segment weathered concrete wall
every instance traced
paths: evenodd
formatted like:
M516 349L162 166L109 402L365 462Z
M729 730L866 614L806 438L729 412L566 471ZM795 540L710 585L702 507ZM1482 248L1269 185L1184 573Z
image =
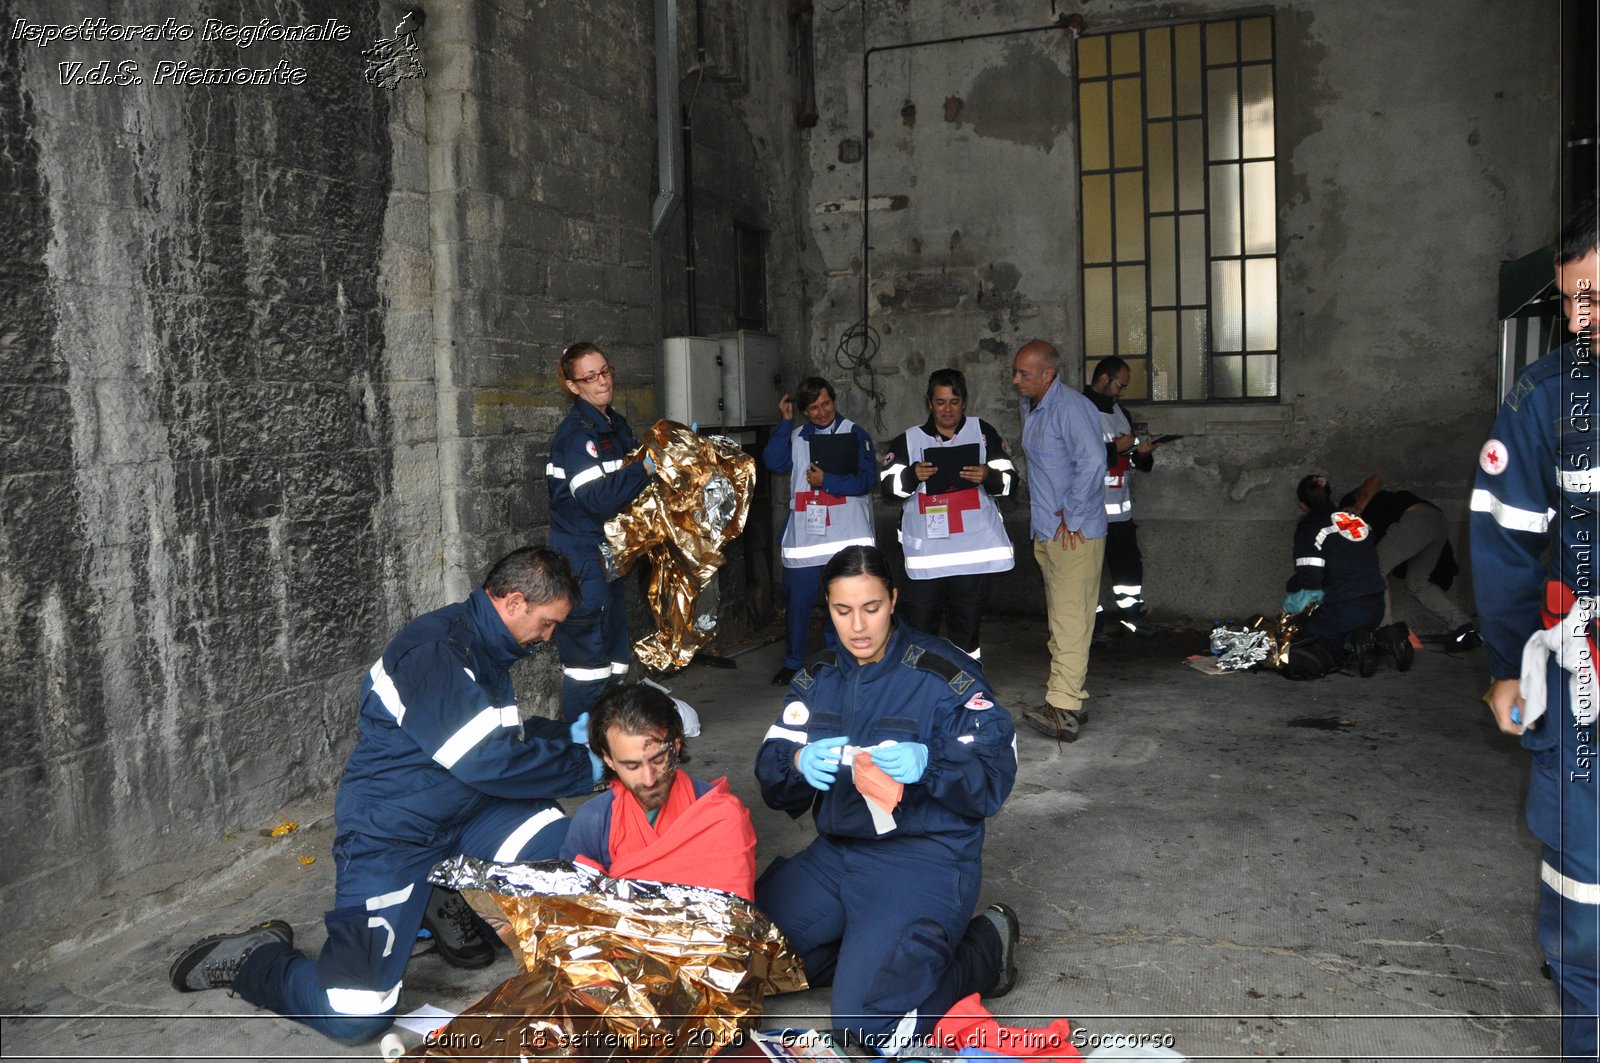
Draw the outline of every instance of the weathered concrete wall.
M389 91L364 81L361 51L392 32L402 8L377 1L339 8L348 40L240 47L224 41L27 43L12 33L17 19L60 25L112 14L101 4L0 0L0 193L8 221L0 270L0 730L0 845L9 856L0 883L6 937L66 914L57 898L82 895L230 830L261 828L287 802L332 788L354 736L358 674L405 619L462 595L497 555L546 535L549 508L542 475L551 431L567 408L554 371L560 347L578 337L600 341L619 367L619 405L641 427L657 415L648 225L655 184L653 41L651 0L605 0L579 8L459 0L430 9L421 37L426 75ZM787 292L773 292L777 318L799 334L797 225L778 168L794 168L782 11L738 19L712 4L760 70L737 98L707 95L697 107L736 165L710 185L713 196L777 230ZM307 75L298 86L155 85L157 61L268 68L281 59ZM268 4L191 2L162 9L180 27L305 21ZM63 84L58 62L136 62L143 84ZM554 651L546 649L517 677L525 709L549 708L557 685ZM726 272L731 240L700 250L712 272ZM723 591L738 616L743 583Z
M1135 504L1145 550L1147 597L1158 614L1202 617L1269 609L1288 573L1294 484L1305 471L1325 471L1347 486L1375 471L1436 501L1458 522L1463 518L1476 451L1493 416L1497 263L1540 247L1553 232L1558 120L1557 3L1527 4L1510 23L1489 0L1374 6L1352 0L1285 1L1247 9L1276 15L1281 391L1277 403L1146 406L1135 413L1156 429L1189 437L1158 455L1157 475L1135 479ZM1081 354L1073 49L1058 28L939 43L942 39L1048 26L1063 6L1041 0L984 0L934 6L870 0L864 8L818 9L820 123L811 142L806 198L826 284L812 317L811 363L834 373L833 348L859 314L863 177L869 202L868 316L883 342L875 360L888 435L922 419L926 373L945 364L965 369L973 392L972 408L1015 440L1019 433L1008 363L1019 343L1040 335L1058 343L1074 382ZM1232 14L1237 4L1114 2L1086 7L1090 33ZM995 596L996 606L1042 607L1031 560ZM1008 516L1018 543L1026 540L1026 507L1017 504ZM862 132L862 61L869 48L867 130ZM845 399L846 412L867 421L870 408L859 394ZM884 542L896 515L880 506Z

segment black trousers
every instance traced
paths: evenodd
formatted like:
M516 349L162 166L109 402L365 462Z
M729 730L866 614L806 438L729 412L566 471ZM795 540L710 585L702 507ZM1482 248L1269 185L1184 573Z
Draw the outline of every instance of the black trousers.
M1108 523L1105 552L1106 565L1110 578L1113 599L1117 609L1123 619L1136 623L1142 618L1146 606L1142 596L1143 567L1141 553L1136 534L1136 524L1132 519ZM1134 599L1124 606L1119 600Z
M990 593L992 573L940 577L936 579L907 579L901 591L896 612L898 617L909 626L934 635L941 635L976 659L980 650L979 632L980 618Z

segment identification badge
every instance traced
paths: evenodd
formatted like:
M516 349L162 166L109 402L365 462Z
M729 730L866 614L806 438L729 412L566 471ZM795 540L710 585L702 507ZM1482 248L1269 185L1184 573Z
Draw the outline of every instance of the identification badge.
M942 539L950 537L949 514L949 505L928 506L923 514L925 521L927 537L931 539Z
M821 536L826 534L828 523L828 506L812 503L806 506L805 515L805 528L807 534Z

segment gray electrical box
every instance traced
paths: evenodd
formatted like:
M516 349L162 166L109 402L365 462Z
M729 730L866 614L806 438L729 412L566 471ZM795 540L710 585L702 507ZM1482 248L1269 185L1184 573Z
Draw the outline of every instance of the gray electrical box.
M778 337L774 334L750 330L718 336L722 357L722 384L723 424L729 426L776 425L779 421L778 403L785 391L779 363Z
M730 423L723 414L723 382L722 347L718 340L704 337L669 337L663 340L664 377L661 397L663 416L686 425L696 422L705 427L719 427Z

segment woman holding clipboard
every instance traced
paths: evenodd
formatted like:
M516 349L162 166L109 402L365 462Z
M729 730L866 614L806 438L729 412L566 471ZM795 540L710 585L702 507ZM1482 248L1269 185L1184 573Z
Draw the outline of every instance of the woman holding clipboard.
M785 393L778 406L782 420L765 447L764 463L772 473L790 473L790 507L781 540L782 583L787 599L787 644L783 665L773 677L772 684L786 686L804 663L811 611L818 597L822 569L838 550L851 545L874 546L873 514L869 497L877 471L871 438L865 430L837 413L833 386L819 376L803 380L792 398ZM823 625L827 646L837 647L832 623Z
M882 497L903 504L900 537L908 576L898 614L907 625L937 636L943 620L945 637L976 660L980 657L979 620L990 590L993 573L1010 570L1014 564L1013 548L993 497L1009 495L1015 482L1015 469L1003 440L988 422L965 416L967 388L962 372L949 368L935 371L929 378L926 398L931 415L923 425L909 428L889 443L880 480Z

